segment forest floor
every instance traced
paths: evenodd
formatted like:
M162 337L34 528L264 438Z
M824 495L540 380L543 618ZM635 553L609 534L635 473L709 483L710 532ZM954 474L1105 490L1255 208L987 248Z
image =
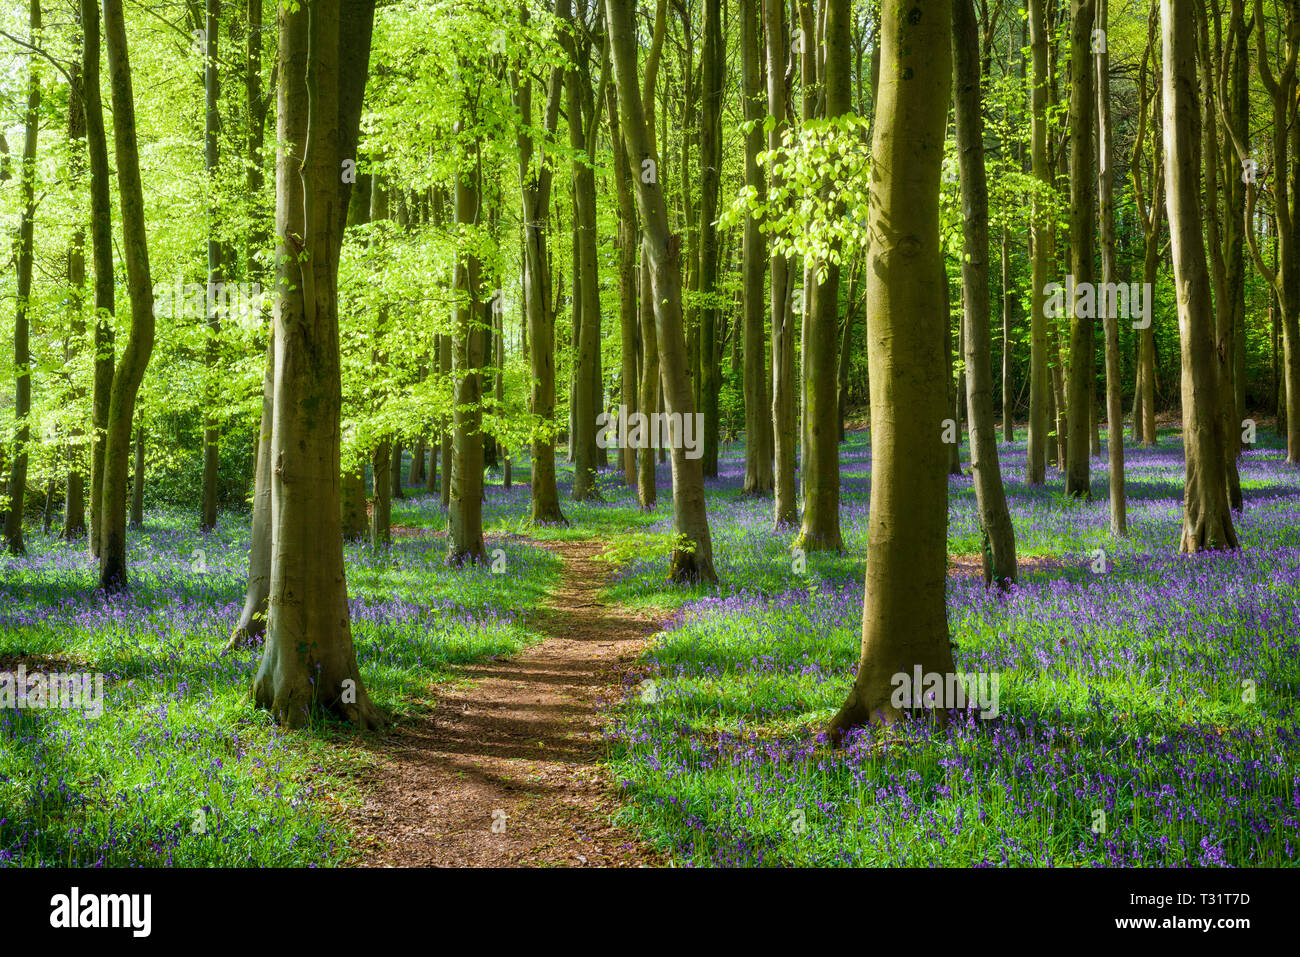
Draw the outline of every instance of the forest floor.
M368 866L636 866L664 863L659 855L641 841L609 823L620 802L603 762L606 709L622 697L622 681L658 623L650 610L629 611L606 603L600 597L612 566L597 557L603 543L597 540L533 542L563 559L563 573L535 624L548 638L514 657L459 666L455 680L437 686L432 711L406 718L370 744L375 765L366 777L364 802L353 813L361 864Z

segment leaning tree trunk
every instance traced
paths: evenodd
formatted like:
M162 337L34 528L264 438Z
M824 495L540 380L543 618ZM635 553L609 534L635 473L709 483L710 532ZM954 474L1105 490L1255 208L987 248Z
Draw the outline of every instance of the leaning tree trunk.
M792 306L794 264L792 258L775 252L770 259L770 315L772 362L772 417L774 468L774 526L779 529L794 526L799 521L795 484L795 465L797 450L794 368L794 317ZM765 0L768 112L774 119L768 134L768 149L774 153L779 149L786 127L786 100L788 93L786 80L785 5L781 0ZM777 173L773 170L773 186L777 186Z
M637 83L637 51L631 6L618 0L608 0L605 10L626 150L633 163L650 160L649 175L642 175L637 182L637 203L644 231L642 244L649 264L665 404L669 416L679 416L682 423L695 414L682 321L680 235L669 233L666 199L658 167L658 157L645 120L645 110ZM671 562L671 580L716 582L707 514L701 459L689 458L680 440L671 448L675 539Z
M765 245L757 217L751 213L745 217L742 245L743 267L743 382L745 417L745 471L743 491L751 495L768 495L773 489L771 434L764 340L764 263ZM761 0L743 0L741 7L742 86L744 117L750 125L745 134L744 165L746 186L760 199L764 194L764 182L758 158L763 142L762 122L766 112L762 99L761 46Z
M22 204L16 254L17 266L14 338L15 394L14 416L16 427L13 458L9 477L5 523L5 537L8 551L14 554L24 554L23 530L30 437L31 378L29 334L30 324L30 299L34 262L34 236L36 159L41 99L40 81L33 52L29 74L27 106L24 118L25 132L20 185ZM39 0L30 0L30 29L33 40L37 40L41 31L41 12Z
M342 158L353 156L368 64L374 0L317 0L280 14L277 106L276 235L277 288L281 290L274 331L276 376L270 462L272 475L272 563L268 623L263 655L253 683L254 699L286 726L302 726L316 709L332 712L360 727L378 727L384 719L363 688L352 638L340 522L340 425L341 391L338 327L337 266L351 185L339 183Z
M127 479L136 397L153 349L155 326L142 185L139 169L134 103L126 34L121 0L103 0L104 26L114 120L115 152L131 318L129 337L113 379L107 420L100 534L100 587L109 593L127 587L126 551L126 509Z
M1117 304L1114 300L1104 305L1099 301L1104 326L1105 350L1110 521L1111 533L1120 537L1127 533L1121 364ZM1098 179L1101 237L1102 282L1105 289L1111 289L1117 278L1115 243L1110 96L1109 72L1111 67L1105 43L1099 45L1096 54L1096 79ZM1099 0L1097 27L1104 36L1108 26L1108 0Z
M857 724L894 721L906 710L894 704L895 674L953 672L945 599L947 516L946 448L941 440L942 420L947 417L944 295L932 278L942 269L939 234L940 175L951 81L951 8L949 0L883 0L880 97L873 140L872 197L868 229L873 238L867 271L872 443L872 477L861 654L858 671L845 703L831 721L827 732L836 744Z
M244 605L226 647L229 650L260 638L265 635L271 576L271 480L271 444L274 412L275 362L274 330L268 335L262 387L262 400L255 468L247 580Z
M1164 104L1164 139L1166 158L1166 192L1181 341L1181 383L1185 462L1185 492L1181 550L1190 553L1210 549L1238 547L1231 517L1223 465L1222 420L1219 403L1210 282L1203 236L1200 194L1200 115L1197 86L1194 0L1161 0Z
M1070 229L1070 269L1076 289L1089 289L1094 282L1095 222L1095 187L1093 133L1095 102L1091 53L1095 0L1071 0L1071 54L1072 76L1069 107ZM1094 311L1080 309L1080 298L1076 295L1068 305L1070 319L1068 399L1067 405L1066 494L1091 501L1089 461L1093 386L1095 380Z
M953 0L953 38L956 129L964 227L964 251L962 273L966 375L972 471L981 524L988 543L984 556L984 581L1006 588L1017 580L1015 537L1000 472L993 404L988 249L988 199L982 130L979 33L971 0Z

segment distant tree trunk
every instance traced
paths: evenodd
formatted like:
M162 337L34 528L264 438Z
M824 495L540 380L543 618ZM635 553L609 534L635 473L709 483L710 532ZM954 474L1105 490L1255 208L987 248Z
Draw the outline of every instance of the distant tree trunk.
M1185 492L1181 551L1190 553L1210 549L1237 548L1225 482L1221 409L1218 400L1218 373L1214 351L1212 304L1205 248L1201 230L1203 220L1199 191L1201 171L1200 118L1197 87L1194 0L1161 0L1164 103L1163 131L1166 157L1166 187L1181 340L1182 409L1185 450Z
M135 432L133 477L132 482L132 496L130 510L130 528L140 529L143 524L143 493L145 477L145 448L146 432L142 416L138 416L138 421Z
M1110 517L1111 532L1117 536L1127 535L1121 361L1118 327L1117 302L1099 303L1104 323ZM1115 237L1112 159L1113 154L1110 103L1110 62L1107 47L1100 43L1095 54L1096 70L1097 137L1102 277L1103 288L1110 289L1117 280ZM1098 0L1097 29L1104 33L1109 29L1108 0Z
M765 496L773 491L773 478L770 419L764 340L764 269L765 245L757 217L750 215L745 218L743 237L743 385L745 404L745 463L744 493ZM762 124L766 111L763 101L761 58L761 0L743 0L740 8L741 28L743 114L750 126L745 135L745 184L760 197L765 196L765 186L758 158L763 142Z
M392 500L405 499L404 491L402 487L402 470L404 449L403 444L400 440L394 440L391 448L389 476Z
M425 439L422 435L417 437L411 450L412 455L407 478L408 485L417 486L425 479ZM497 381L500 382L499 369Z
M88 156L91 178L91 208L90 225L95 276L94 299L95 312L94 331L95 358L92 390L90 508L88 541L91 555L98 558L101 553L102 503L106 434L114 370L114 339L113 322L115 294L114 258L110 176L107 155L107 143L99 84L83 81ZM81 74L83 78L100 76L100 15L97 0L80 0L83 40Z
M796 544L806 552L821 550L843 551L839 512L839 426L836 363L840 266L832 261L825 265L825 280L814 287L813 313L807 321L807 346L803 366L808 443L803 462L804 507L802 527ZM851 12L849 0L825 0L824 63L819 72L824 88L825 117L835 119L852 112L850 29Z
M634 165L649 159L651 176L642 175L637 182L638 209L643 226L643 247L649 262L665 402L669 416L679 416L682 427L695 412L682 325L680 235L669 233L666 201L655 146L649 135L641 93L637 85L637 47L631 6L615 0L607 0L606 17L626 150ZM673 502L675 538L671 563L671 579L677 582L716 581L706 507L701 459L689 458L680 441L672 448Z
M596 418L598 410L594 401L599 385L599 359L601 323L596 234L595 183L594 172L588 160L587 134L584 125L584 95L590 94L590 78L588 66L589 43L566 32L564 42L573 64L565 80L574 205L572 232L574 256L573 299L577 323L575 327L573 391L571 395L574 462L572 496L575 501L601 498L594 474L597 463Z
M274 406L274 372L275 352L273 325L266 334L267 342L263 376L261 414L256 448L248 570L244 605L227 645L227 651L265 635L271 575L271 453ZM256 205L261 197L263 182L263 128L266 110L261 93L261 58L262 0L249 0L247 10L245 105L248 116L246 190ZM261 276L257 257L267 242L263 227L255 226L251 232L247 257L250 275Z
M202 502L199 526L201 530L210 530L216 526L219 458L219 434L215 411L218 399L214 393L219 357L220 318L217 308L218 298L213 293L223 281L222 247L217 230L216 181L219 163L220 95L219 60L220 0L206 0L204 89L205 93L204 166L213 199L208 211L207 269L208 293L206 300L209 309L205 356L208 377L203 442Z
M142 187L139 169L134 102L126 36L121 0L103 0L104 27L114 119L115 151L123 236L123 252L126 263L131 314L130 333L113 380L107 424L100 536L100 588L111 593L127 587L125 526L128 461L137 394L151 355L154 341L154 302L148 252Z
M30 322L30 300L34 262L34 237L36 160L41 101L40 82L36 56L33 52L29 72L27 105L24 117L25 134L20 184L22 203L15 257L17 261L16 304L14 327L15 400L14 417L16 424L13 459L9 477L5 531L7 550L13 554L25 554L23 531L30 438L31 379L29 334ZM30 0L30 35L35 43L42 30L40 0Z
M354 157L368 65L374 10L373 0L319 0L279 12L277 135L276 283L281 295L275 317L276 372L271 457L272 485L272 566L268 623L263 655L253 683L254 700L287 726L300 727L315 709L329 711L362 728L380 727L384 719L363 688L352 639L340 519L340 426L341 390L338 329L337 266L351 187L339 177L343 159Z
M795 465L797 450L794 366L794 317L792 306L794 263L792 258L775 252L770 258L770 315L772 362L772 413L774 468L774 527L780 529L796 525L799 519L795 485ZM779 148L786 127L787 61L785 42L785 4L780 0L764 0L766 13L766 35L768 110L774 121L768 133L768 149L774 152ZM773 172L773 187L777 186L777 174Z
M965 327L965 357L972 473L982 529L989 543L984 555L984 581L1006 588L1017 580L1016 542L1000 472L993 404L993 377L990 352L988 199L983 140L979 37L972 0L955 0L953 8L953 48L956 128L964 226L964 254L962 262L962 280Z
M619 215L617 241L619 256L618 284L621 348L620 396L623 412L628 416L638 413L639 407L637 364L639 331L637 275L638 252L639 248L635 206L631 182L632 172L629 167L619 122L616 92L612 85L607 87L607 105ZM637 488L637 449L629 441L620 453L625 483L635 492Z
M367 522L364 468L345 471L342 476L341 495L341 515L343 540L350 542L363 541L367 536Z
M701 58L701 104L699 132L700 192L700 235L699 292L706 298L700 308L699 349L701 376L699 386L700 408L704 416L703 475L713 477L718 475L719 395L721 388L718 347L718 298L719 247L717 227L722 158L722 130L721 115L726 69L726 54L721 25L722 0L703 0L703 46Z
M1240 165L1229 148L1224 154L1224 171L1227 194L1225 222L1226 289L1229 308L1228 330L1232 338L1226 345L1231 355L1233 401L1227 438L1229 454L1235 457L1252 446L1243 439L1242 430L1246 414L1246 271L1244 241L1246 186L1242 181ZM1226 55L1229 63L1224 84L1227 88L1227 124L1231 135L1244 143L1248 135L1250 86L1249 79L1248 28L1244 21L1243 0L1231 0L1229 39ZM1240 499L1232 504L1239 510L1242 505Z
M882 33L880 96L873 141L872 198L868 232L875 237L867 270L872 439L872 479L860 664L847 699L827 729L835 744L856 724L892 722L904 712L894 701L897 674L954 672L945 601L947 514L946 450L941 440L941 421L948 416L943 348L945 316L943 291L932 280L942 267L939 239L940 174L951 86L951 9L949 0L883 0L881 13Z
M1012 362L1011 317L1013 305L1013 298L1010 271L1010 244L1008 227L1004 224L1001 231L1000 251L1001 255L1002 303L1001 403L1003 442L1010 443L1015 441L1014 412L1014 402L1012 392Z
M68 247L66 276L69 291L68 310L71 335L65 343L64 359L70 369L84 352L87 327L85 318L86 278L85 245L86 230L79 216ZM72 446L67 451L68 468L66 482L65 517L60 537L65 540L74 540L86 535L85 493L85 475L80 447L85 434L79 424L72 432ZM69 66L72 83L68 108L69 170L69 186L75 190L84 179L86 126L84 108L84 83L80 75L80 57ZM76 384L68 399L80 408L86 397L85 388ZM78 44L85 41L77 37Z
M441 435L440 452L442 467L442 478L440 492L440 504L445 510L450 508L453 451L452 444L452 432L449 424L443 430ZM445 375L451 376L453 371L452 344L452 335L439 336L440 367ZM452 381L454 391L454 377ZM534 462L534 468L538 467Z
M371 468L372 474L372 489L370 535L371 547L379 547L391 544L391 506L392 498L391 467L393 446L390 439L384 437L377 444L372 454Z
M1049 339L1044 289L1049 280L1050 256L1049 244L1051 205L1036 192L1032 200L1031 229L1032 260L1030 334L1030 399L1026 483L1031 486L1045 484L1049 437L1048 408L1050 390L1048 356ZM1048 56L1048 39L1045 14L1045 0L1027 0L1032 61L1031 156L1032 172L1041 190L1051 189L1053 180L1047 154Z
M1071 54L1072 76L1069 111L1070 215L1070 269L1076 289L1087 288L1094 283L1095 231L1096 221L1093 131L1095 111L1094 74L1091 61L1092 34L1095 10L1094 0L1071 0ZM1094 311L1077 309L1080 302L1076 293L1074 302L1068 304L1070 319L1070 351L1067 417L1068 426L1066 494L1091 501L1089 460L1093 385L1095 380Z
M481 380L478 371L482 366L483 338L479 330L483 319L483 306L480 300L480 260L472 251L462 251L457 255L453 284L456 294L456 325L452 370L455 399L451 471L451 491L448 521L448 561L454 564L485 562L487 558L482 529L483 472L483 438L481 430ZM455 213L457 225L478 225L481 211L479 188L480 169L479 146L477 140L472 149L465 149L460 158L455 189ZM467 115L458 122L458 134L470 119ZM469 69L468 64L461 64L462 72Z
M555 352L554 314L546 286L551 262L547 243L553 163L545 153L538 154L535 163L533 137L525 130L517 136L525 241L525 304L527 335L532 347L529 356L531 374L530 409L539 425L531 440L531 519L534 524L568 524L559 505L555 468ZM551 71L543 127L549 137L557 128L564 73L558 66ZM531 79L524 79L516 85L516 105L527 122L532 123ZM567 19L568 0L556 0L556 18ZM449 456L444 455L444 490L448 482ZM449 364L443 363L443 372L449 371Z

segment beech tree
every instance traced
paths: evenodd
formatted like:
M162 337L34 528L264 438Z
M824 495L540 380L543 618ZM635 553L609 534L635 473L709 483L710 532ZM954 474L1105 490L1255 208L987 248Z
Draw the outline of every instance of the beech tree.
M857 724L895 721L903 712L891 702L894 675L920 666L924 672L950 673L953 669L945 603L947 484L941 422L947 417L944 292L931 279L940 268L939 188L952 76L952 16L950 0L881 0L881 81L872 148L868 322L873 458L861 653L857 674L844 704L829 723L830 738L837 743Z

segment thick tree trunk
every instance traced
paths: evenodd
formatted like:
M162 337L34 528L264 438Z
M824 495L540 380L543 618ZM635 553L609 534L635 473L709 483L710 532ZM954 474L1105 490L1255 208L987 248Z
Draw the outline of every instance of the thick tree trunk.
M123 233L123 252L126 263L131 316L129 337L113 377L107 421L100 533L100 587L109 593L126 587L126 505L128 463L137 394L153 349L155 324L142 187L139 169L134 102L125 25L120 0L103 0L104 27L114 118L115 152Z
M988 196L984 155L978 28L971 0L953 0L953 49L956 123L964 228L964 252L962 267L966 377L972 471L981 524L988 543L984 556L984 581L1006 588L1017 580L1016 542L1000 472L993 404L993 376L990 351Z
M339 183L342 159L353 157L368 63L374 11L373 0L320 0L279 15L277 206L276 217L278 310L275 315L275 390L270 462L272 475L272 563L268 624L262 659L253 682L254 699L288 727L302 726L317 709L332 712L360 727L378 727L384 721L363 687L352 640L340 520L340 420L341 394L338 327L337 266L351 185Z
M669 415L679 417L679 430L695 419L695 404L686 371L688 363L682 326L680 234L669 234L666 200L661 175L643 176L637 180L637 205L643 226L643 248L649 263L665 404ZM683 441L673 442L672 457L674 526L676 534L671 563L671 579L677 582L716 581L706 508L701 459L688 457ZM658 175L658 156L645 121L645 109L637 82L637 48L631 6L616 0L607 0L606 15L625 143L630 160L636 165L648 158Z
M1166 189L1181 341L1182 414L1185 451L1185 494L1181 550L1185 552L1237 547L1225 481L1221 408L1218 399L1218 373L1214 351L1214 324L1206 252L1202 236L1200 115L1197 86L1194 0L1161 0L1164 104L1163 130L1166 158Z
M619 122L616 92L612 86L607 86L607 101L619 216L617 238L619 262L618 281L621 351L620 397L624 412L629 416L637 413L639 408L638 353L639 329L637 275L637 265L639 248L635 206L631 182L633 172L629 167ZM626 484L634 493L637 488L637 450L630 441L619 453Z
M869 231L873 238L867 272L872 438L872 477L861 658L852 689L828 728L832 741L838 743L852 727L868 722L892 722L906 710L894 703L895 675L954 671L945 604L947 510L946 449L941 440L941 421L948 416L945 382L943 294L932 279L942 267L939 239L940 174L951 87L951 9L949 0L883 0L880 99L873 141L872 196Z
M71 335L65 342L64 359L69 369L74 368L85 347L87 327L85 318L86 280L85 246L86 232L84 225L78 221L68 246L66 275L68 286L67 308ZM85 496L85 474L80 448L86 434L79 425L73 428L71 446L67 451L66 493L64 523L60 535L63 540L78 539L86 534ZM85 171L85 143L84 84L80 75L80 55L70 68L71 84L68 112L69 166L69 185L74 191L81 185ZM85 387L76 384L67 399L80 408L86 397Z

